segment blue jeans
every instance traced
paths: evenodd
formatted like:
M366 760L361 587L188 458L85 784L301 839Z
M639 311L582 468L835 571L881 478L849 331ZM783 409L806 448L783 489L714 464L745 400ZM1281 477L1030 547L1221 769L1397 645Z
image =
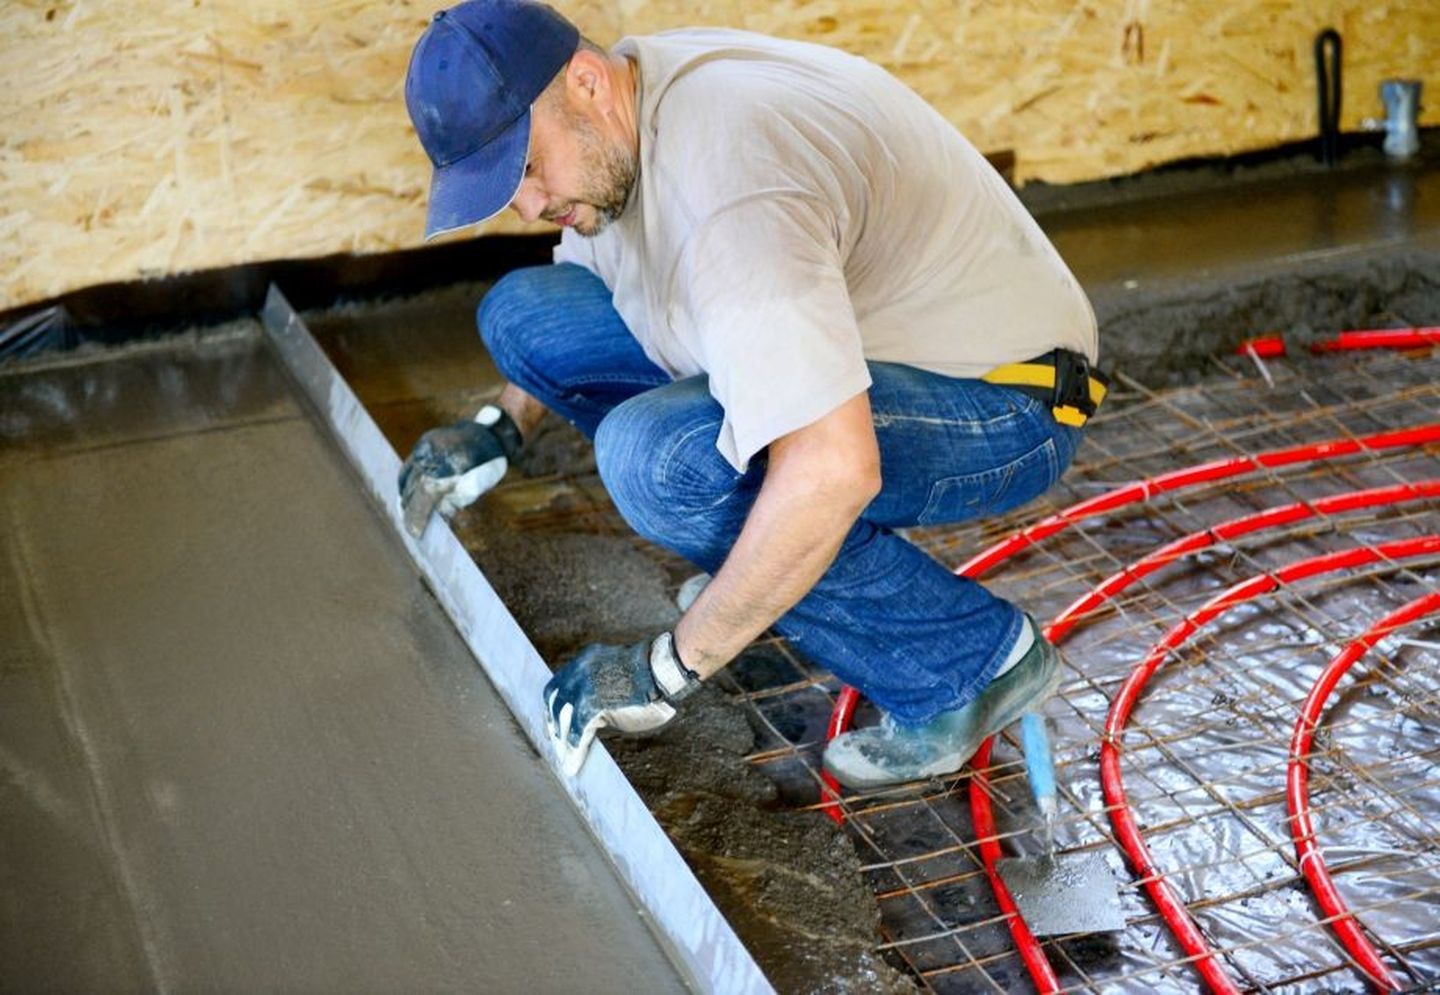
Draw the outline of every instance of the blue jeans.
M882 490L851 528L836 559L812 590L774 625L794 646L903 722L914 723L969 702L984 688L1020 635L1023 617L1016 607L951 571L893 531L897 528L955 522L1007 511L1039 495L1059 479L1081 439L1080 430L1056 424L1044 403L1009 388L927 372L900 364L871 362L870 400L881 458ZM740 532L766 473L764 452L740 475L714 447L723 416L702 375L676 381L648 360L618 314L602 281L579 266L560 264L510 272L491 289L477 311L481 334L502 374L593 439L600 476L620 512L636 532L712 573L719 569Z

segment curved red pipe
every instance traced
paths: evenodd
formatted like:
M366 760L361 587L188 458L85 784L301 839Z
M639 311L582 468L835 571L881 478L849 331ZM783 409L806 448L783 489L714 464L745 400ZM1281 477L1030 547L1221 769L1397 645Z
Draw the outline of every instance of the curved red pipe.
M985 740L970 761L972 772L971 790L969 794L973 826L985 871L1014 942L1038 991L1046 995L1061 991L1058 978L1041 946L1029 929L997 869L997 865L1002 856L992 809L988 802L989 792L988 771L993 743L993 736ZM987 800L983 805L977 801L982 797Z
M1287 802L1290 815L1290 826L1299 865L1333 930L1374 986L1384 991L1401 991L1401 986L1352 915L1328 872L1322 853L1316 845L1309 804L1308 785L1308 755L1327 699L1344 674L1381 639L1394 630L1421 617L1440 613L1440 592L1432 592L1410 602L1386 616L1350 643L1329 664L1317 679L1304 703L1294 728L1287 767Z
M843 685L834 704L826 733L826 742L848 729L853 719L853 714L859 699L859 692L854 687ZM830 800L821 806L821 811L832 819L838 825L843 825L845 817L841 801L841 785L829 772L822 769L821 774L824 796Z
M957 573L973 579L1028 547L1081 521L1164 493L1218 481L1258 470L1346 456L1362 452L1416 446L1440 441L1440 422L1416 427L1263 452L1259 454L1235 457L1181 469L1123 486L1073 505L1009 536L978 554L960 567Z
M1440 478L1345 493L1268 509L1224 522L1179 538L1157 549L1108 577L1057 615L1046 630L1047 638L1057 643L1088 615L1135 583L1174 561L1199 550L1249 534L1274 528L1317 516L1338 514L1372 507L1392 505L1420 499L1440 497Z
M1313 342L1310 346L1311 352L1318 353L1384 348L1401 349L1416 348L1440 344L1440 327L1420 327L1414 328L1353 330L1340 332L1331 338ZM1240 355L1251 355L1263 358L1276 358L1286 355L1286 344L1282 335L1270 334L1243 340L1233 352Z
M963 564L956 573L973 579L1032 545L1090 517L1145 500L1151 496L1219 480L1257 470L1352 455L1359 452L1401 448L1440 442L1440 422L1275 450L1185 468L1125 486L1072 505L1034 525L1011 534ZM1007 925L1036 986L1043 989L1055 975L1040 947L1017 912L1006 917ZM858 697L858 690L843 685L834 707L826 736L828 740L848 728ZM994 867L1000 855L998 843L991 847L981 846L982 860L1001 907L1014 908L1013 899ZM972 779L970 797L973 817L994 827L987 789ZM844 818L839 802L839 785L827 774L822 775L829 795L835 800L822 809L839 824ZM985 758L981 763L972 762L972 769L978 772L988 760L994 739L987 739L975 756ZM1030 967L1043 962L1043 971Z
M1147 681L1169 656L1200 628L1230 608L1294 582L1322 574L1385 561L1440 554L1440 534L1338 551L1289 564L1271 573L1256 575L1218 594L1169 630L1130 674L1111 703L1101 747L1101 781L1112 825L1153 903L1160 908L1180 944L1210 986L1217 991L1239 992L1221 967L1183 902L1176 896L1153 861L1126 798L1120 764L1121 738L1130 713Z

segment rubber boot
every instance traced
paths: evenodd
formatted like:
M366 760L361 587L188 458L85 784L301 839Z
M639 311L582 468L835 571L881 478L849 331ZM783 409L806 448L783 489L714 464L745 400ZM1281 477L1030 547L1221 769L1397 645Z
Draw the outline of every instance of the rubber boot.
M823 752L823 767L843 785L859 791L956 773L985 740L1027 712L1039 710L1058 685L1061 673L1056 648L1043 637L1033 619L1026 618L1036 636L1033 645L1016 664L989 684L974 701L958 709L942 712L921 725L906 726L885 714L876 726L844 733L831 740Z

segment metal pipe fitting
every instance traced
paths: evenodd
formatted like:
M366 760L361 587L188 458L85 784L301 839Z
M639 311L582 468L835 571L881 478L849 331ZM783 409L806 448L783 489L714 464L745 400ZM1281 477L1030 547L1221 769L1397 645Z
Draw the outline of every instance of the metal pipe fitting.
M1422 85L1421 79L1383 79L1380 88L1380 95L1386 111L1384 151L1389 158L1402 161L1414 155L1419 150L1418 118Z

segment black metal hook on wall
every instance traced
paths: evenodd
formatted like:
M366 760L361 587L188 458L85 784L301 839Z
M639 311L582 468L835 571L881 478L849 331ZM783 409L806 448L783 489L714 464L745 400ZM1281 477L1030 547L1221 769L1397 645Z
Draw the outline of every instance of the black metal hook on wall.
M1340 34L1334 28L1327 28L1317 35L1314 44L1314 53L1316 69L1320 142L1320 159L1328 166L1333 167L1338 160L1339 148L1339 125L1342 95L1341 74L1342 43Z

